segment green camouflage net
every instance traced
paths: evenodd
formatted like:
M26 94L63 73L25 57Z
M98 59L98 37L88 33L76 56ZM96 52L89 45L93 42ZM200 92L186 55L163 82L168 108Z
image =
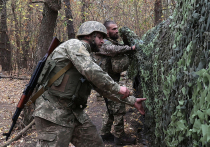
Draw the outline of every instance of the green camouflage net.
M131 45L135 44L137 51L128 72L130 78L134 78L139 73L143 93L143 97L147 98L146 103L145 123L150 130L144 135L148 136L149 135L151 146L185 147L198 146L210 146L210 65L210 55L209 51L210 45L210 4L209 0L177 0L177 6L172 16L168 19L147 32L141 39L132 31L126 27L120 28L119 32L125 43Z

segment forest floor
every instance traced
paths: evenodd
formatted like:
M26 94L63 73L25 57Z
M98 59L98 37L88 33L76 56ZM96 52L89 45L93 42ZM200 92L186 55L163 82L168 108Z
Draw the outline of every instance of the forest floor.
M12 117L16 108L18 102L26 85L29 81L30 76L23 75L28 78L27 80L22 80L7 78L0 78L0 99L1 97L0 104L0 147L5 143L6 143L5 138L2 134L8 131L12 123ZM142 141L141 135L142 123L140 120L140 113L136 109L126 105L126 114L124 117L124 129L127 134L137 138L136 145L128 145L125 147L141 147L146 146L141 143ZM85 111L90 117L92 121L96 126L99 134L101 129L102 123L103 115L106 110L106 106L103 99L98 99L95 91L92 91L90 96L88 100L88 105ZM36 136L37 136L34 124L30 129L25 132L18 140L11 143L8 147L34 147L36 144ZM21 115L18 121L10 137L10 138L14 138L25 126L22 120ZM124 72L121 77L120 85L125 85L132 90L132 81L127 79ZM114 142L108 142L104 141L106 147L115 147ZM69 147L74 147L74 145L70 144ZM3 75L0 71L0 76Z

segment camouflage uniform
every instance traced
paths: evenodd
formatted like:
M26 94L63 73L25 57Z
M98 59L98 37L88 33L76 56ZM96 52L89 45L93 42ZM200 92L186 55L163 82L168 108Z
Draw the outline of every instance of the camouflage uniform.
M104 43L102 47L101 46L100 51L101 52L92 54L93 55L96 62L104 71L108 72L108 73L115 82L119 82L120 78L120 73L126 70L127 70L129 63L129 58L124 53L131 50L131 47L130 47L126 45L120 44L116 41L114 41L110 39L104 39ZM101 135L105 135L110 133L112 124L114 124L114 132L115 137L119 138L120 136L124 134L124 122L123 117L125 114L125 104L121 103L113 102L115 101L108 100L108 109L110 110L107 110L104 117L101 131Z
M112 100L129 104L133 106L135 102L135 98L131 96L123 100L120 99L121 95L119 93L120 86L111 79L106 72L103 71L98 65L94 63L90 55L91 49L89 44L83 41L75 39L70 39L57 47L48 58L44 67L45 74L42 73L40 74L45 76L40 76L39 81L44 87L49 79L59 71L70 62L74 65L64 74L53 83L51 87L45 87L47 89L36 101L34 114L36 126L38 137L37 147L42 146L56 146L67 147L70 142L79 147L100 147L104 145L100 136L98 135L96 127L94 126L88 116L83 110L84 109L89 95L91 90L92 86L97 87L100 91L102 95L108 95L108 98L112 99Z

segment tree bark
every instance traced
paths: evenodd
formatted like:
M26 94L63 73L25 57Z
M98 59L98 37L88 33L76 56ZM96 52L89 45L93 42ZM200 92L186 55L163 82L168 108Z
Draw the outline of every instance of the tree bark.
M36 52L34 66L35 67L37 63L47 52L49 46L53 38L54 30L56 26L56 22L58 14L58 12L61 8L61 0L45 0L44 5L43 12L43 16L40 28L39 36L38 41L38 48Z
M30 46L29 47L29 42L28 38L27 40L28 36L24 36L24 40L22 45L23 55L23 60L21 60L21 67L26 68L27 70L28 66L28 57L27 59L28 55L28 50Z
M26 22L25 27L26 25L25 30L24 41L22 43L23 56L23 60L21 60L21 63L22 67L28 69L28 59L30 58L28 58L30 46L29 47L30 42L29 39L31 31L32 33L31 28L31 23L32 13L32 9L28 4L27 9L28 13L29 12L27 16L28 20Z
M16 54L15 58L16 56L16 60L18 71L18 73L17 73L19 77L20 64L20 60L21 60L20 54L19 52L21 47L20 42L21 38L20 40L20 31L18 26L19 26L17 18L15 11L16 7L16 1L14 0L12 0L11 5L14 19L15 23L15 28L16 32L15 30L16 43L17 47L16 50Z
M0 0L0 14L1 18L0 27L0 63L2 66L2 70L5 71L11 71L12 68L11 63L11 48L9 38L7 32L7 23L6 18L7 20L6 5L6 0Z
M82 6L81 11L82 23L86 22L85 21L85 0L82 0Z
M72 14L71 5L69 0L64 0L66 7L65 6L65 11L67 22L68 37L68 39L75 38L75 35L73 23L73 18Z
M54 30L56 26L56 22L58 14L58 10L60 10L61 6L61 0L45 0L44 5L43 12L43 16L40 28L39 36L38 41L38 47L34 61L35 61L34 68L33 68L34 70L39 60L41 60L47 52L51 42L53 38ZM24 110L24 114L23 118L24 120L24 124L27 125L33 120L32 115L32 114L34 110L34 104L33 104L28 107L25 107ZM34 93L38 90L37 89L36 87L33 93Z
M162 20L162 16L161 18L162 14L162 4L161 0L155 0L155 5L154 9L155 15L155 20L154 24L155 26L161 22Z
M135 22L135 26L136 26L135 30L139 36L140 32L139 29L140 31L139 26L139 21L138 8L138 0L134 0L134 6L136 18Z

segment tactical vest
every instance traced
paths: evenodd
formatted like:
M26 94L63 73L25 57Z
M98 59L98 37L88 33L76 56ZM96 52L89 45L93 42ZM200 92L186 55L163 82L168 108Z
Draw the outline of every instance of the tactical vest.
M62 103L68 103L69 107L73 106L84 108L86 107L88 97L90 94L92 86L91 85L78 71L74 66L73 66L53 83L51 87L45 87L48 91L49 94L57 97L58 101L62 101ZM56 63L54 60L48 59L40 76L38 80L38 84L45 86L46 86L48 81L58 72L64 67L67 66L62 62Z

